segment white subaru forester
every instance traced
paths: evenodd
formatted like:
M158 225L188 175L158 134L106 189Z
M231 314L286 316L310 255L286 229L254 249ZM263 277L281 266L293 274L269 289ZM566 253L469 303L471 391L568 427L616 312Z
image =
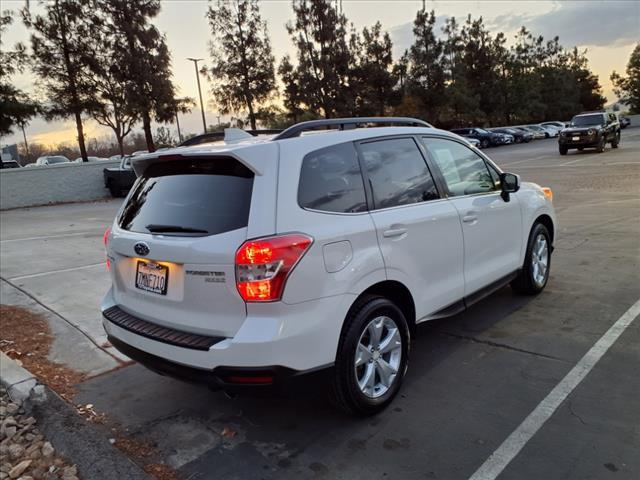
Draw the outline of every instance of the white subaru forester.
M518 176L502 172L490 159L459 136L433 128L422 120L397 118L319 120L295 125L276 136L256 137L229 129L225 141L181 147L135 158L133 165L138 178L104 239L113 283L102 304L104 327L113 346L156 372L229 390L276 387L306 374L321 373L328 377L333 403L352 413L372 414L386 407L397 393L407 369L411 334L418 323L455 314L509 282L517 293L537 294L546 286L556 226L551 190L529 183L520 184ZM338 127L314 133L311 129Z

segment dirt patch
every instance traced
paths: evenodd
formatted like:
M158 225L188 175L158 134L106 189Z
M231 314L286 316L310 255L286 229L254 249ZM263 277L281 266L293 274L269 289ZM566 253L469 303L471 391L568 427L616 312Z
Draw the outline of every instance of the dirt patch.
M161 463L152 463L156 460L157 454L155 447L149 443L132 437L117 433L114 445L126 455L134 460L138 465L142 465L143 470L157 480L179 480L177 473L172 468L165 464Z
M48 356L53 339L46 321L41 315L36 314L25 308L17 306L0 305L0 349L8 356L16 360L41 381L57 392L62 397L71 403L74 392L74 386L84 380L85 376L72 370L65 366L49 360Z
M75 394L74 387L85 379L84 375L48 359L48 356L53 339L46 320L40 315L36 314L25 308L17 306L0 305L0 349L8 356L19 362L41 382L46 384L69 403L75 406L77 412L89 422L101 424L109 424L106 414L95 412L93 404L77 405L72 401ZM158 480L178 480L178 475L171 467L160 462L155 447L148 443L121 433L118 428L111 428L115 438L111 441L115 446L139 465L150 475Z
M178 480L179 478L175 471L165 464L149 464L144 467L144 471L152 476L158 480Z

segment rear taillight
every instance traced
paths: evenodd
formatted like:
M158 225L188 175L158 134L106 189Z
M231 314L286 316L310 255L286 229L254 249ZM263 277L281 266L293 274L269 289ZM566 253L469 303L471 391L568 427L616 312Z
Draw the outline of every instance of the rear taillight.
M106 257L106 265L108 271L110 268L110 260L108 254L108 246L109 238L111 231L111 227L108 227L104 233L103 237L103 241L105 249Z
M290 234L281 236L256 239L245 242L237 251L235 260L236 272L236 283L239 293L246 302L264 302L280 300L289 274L311 245L313 241L311 237L301 234Z

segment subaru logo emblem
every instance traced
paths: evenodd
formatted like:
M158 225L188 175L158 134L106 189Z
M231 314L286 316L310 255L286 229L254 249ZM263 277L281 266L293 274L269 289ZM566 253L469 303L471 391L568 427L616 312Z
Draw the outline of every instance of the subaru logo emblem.
M149 254L150 250L147 244L142 242L135 243L134 250L138 255L145 256Z

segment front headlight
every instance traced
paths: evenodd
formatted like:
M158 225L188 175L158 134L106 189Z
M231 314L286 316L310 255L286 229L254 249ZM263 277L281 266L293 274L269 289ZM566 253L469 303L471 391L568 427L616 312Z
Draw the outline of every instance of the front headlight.
M595 134L595 130L593 129L589 129L587 133L588 133L589 136L593 136Z

